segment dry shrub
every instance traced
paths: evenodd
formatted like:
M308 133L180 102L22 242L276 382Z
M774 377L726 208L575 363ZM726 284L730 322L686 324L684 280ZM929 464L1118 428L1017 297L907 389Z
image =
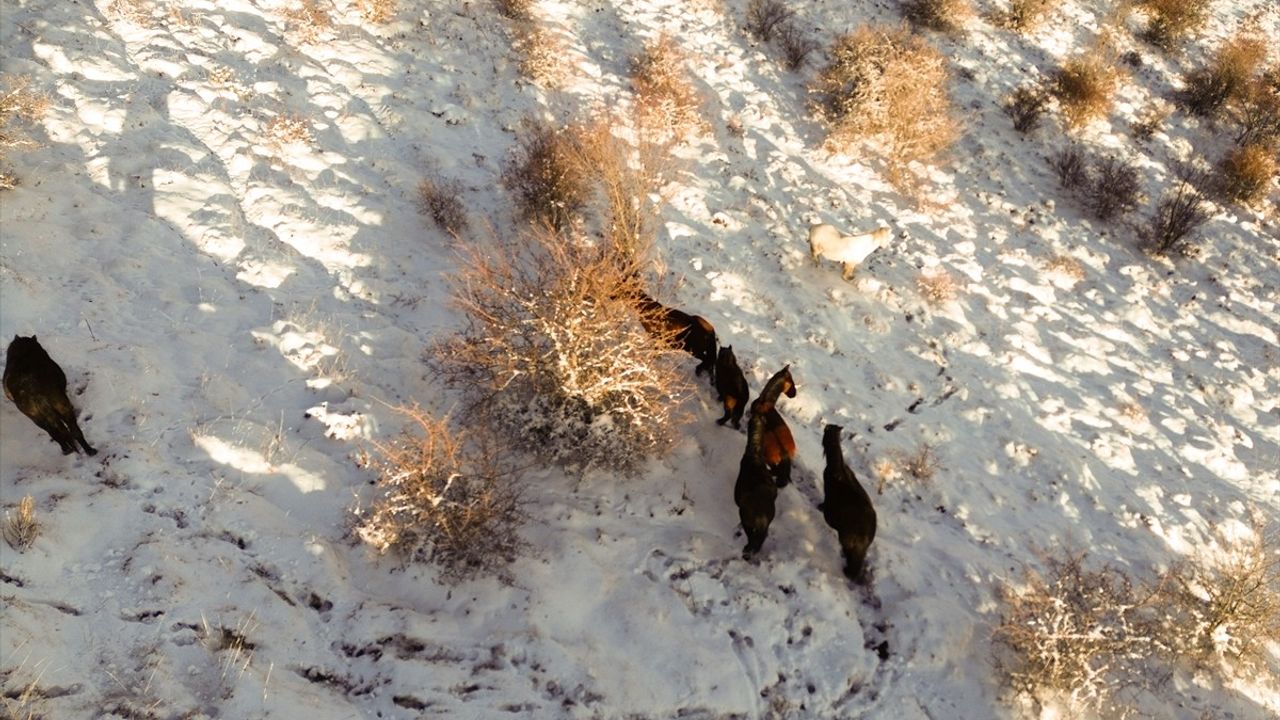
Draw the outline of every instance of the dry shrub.
M1138 205L1141 195L1140 175L1137 166L1125 159L1114 156L1108 156L1093 163L1090 174L1086 204L1098 219L1108 221L1133 209Z
M794 23L787 23L778 32L777 41L783 53L784 66L791 72L798 72L807 63L809 58L819 47L819 43L805 31Z
M1161 582L1162 616L1166 622L1160 636L1166 649L1177 659L1203 666L1210 660L1229 660L1243 671L1265 670L1267 642L1280 642L1280 527L1266 521L1255 510L1251 530L1231 538L1220 535L1213 553L1205 553L1170 570Z
M1049 100L1048 94L1039 86L1023 86L1016 89L1007 99L1005 103L1005 112L1013 118L1015 130L1024 133L1034 130L1038 125Z
M1136 6L1147 14L1147 24L1140 34L1142 38L1156 46L1166 50L1172 49L1175 45L1201 27L1207 18L1210 0L1137 0Z
M397 0L356 0L356 6L363 20L374 23L385 23L394 19L397 7Z
M934 446L928 443L921 442L914 451L898 454L898 464L901 471L917 481L926 482L931 481L941 466Z
M664 451L673 441L679 403L691 387L680 363L684 355L669 348L671 338L653 337L642 328L634 306L639 287L639 270L629 252L603 244L590 244L533 226L513 242L470 246L453 284L453 302L470 320L466 329L434 345L431 362L449 386L460 389L468 402L468 419L484 423L515 446L548 461L582 469L600 467L624 473L633 472L644 459Z
M761 42L768 42L780 31L791 24L795 14L786 4L783 0L750 0L747 6L745 28L752 37Z
M537 224L545 224L560 232L566 231L578 223L592 193L590 171L581 161L587 129L579 123L559 128L537 120L528 124L515 153L508 162L503 174L504 185L513 192L523 218Z
M1088 159L1084 152L1076 145L1069 145L1049 157L1049 162L1052 169L1065 189L1073 193L1087 189L1089 181L1089 174Z
M302 44L308 44L316 42L333 27L333 21L329 9L332 5L321 0L297 0L299 1L283 11L283 16L287 22L288 28Z
M39 122L49 107L49 100L46 95L32 89L30 78L23 76L18 77L4 77L0 82L0 190L13 188L17 180L3 169L3 163L12 151L31 147L35 145L21 125L25 123Z
M267 138L268 145L276 149L292 143L309 143L313 140L308 122L297 114L282 112L272 117L263 128Z
M1045 575L1027 569L1022 588L1007 587L1004 592L1002 617L993 632L993 638L1002 650L996 657L997 667L1013 691L1044 703L1063 695L1072 712L1093 711L1104 717L1115 717L1124 711L1115 705L1115 689L1136 681L1146 658L1156 649L1149 613L1143 611L1150 595L1134 587L1131 579L1118 569L1107 566L1094 570L1085 568L1085 553L1068 554L1044 558Z
M1229 108L1232 119L1239 129L1236 138L1237 146L1256 145L1273 146L1280 145L1280 65L1269 69L1261 76L1249 83L1239 97L1233 99Z
M495 6L498 13L507 19L519 21L529 21L533 19L533 8L536 0L494 0Z
M1192 114L1204 116L1215 116L1232 100L1240 97L1247 89L1258 68L1266 58L1267 44L1263 38L1249 34L1237 34L1216 51L1206 67L1195 70L1185 77L1184 103Z
M19 503L13 512L6 512L3 528L3 536L5 540L11 547L19 552L23 552L32 545L40 533L41 525L35 515L34 497L26 495Z
M917 289L929 304L936 306L942 305L956 298L958 292L955 280L948 272L937 270L932 272L920 274L917 278Z
M1119 79L1119 74L1107 51L1094 49L1066 60L1054 75L1050 91L1058 99L1068 126L1075 128L1109 112Z
M640 122L646 127L664 130L679 138L702 126L701 112L702 100L688 77L685 55L673 38L664 33L646 44L644 50L630 62L631 83L636 99Z
M827 66L821 71L811 87L817 112L830 127L829 142L839 150L847 150L857 140L875 140L883 143L892 178L904 180L903 173L911 162L927 162L951 145L960 132L947 91L948 76L945 57L921 38L900 27L865 26L837 38L829 53Z
M132 23L141 27L149 27L152 23L152 4L143 0L111 0L106 9L106 14L114 19Z
M1132 126L1134 137L1139 140L1145 141L1151 138L1169 116L1171 109L1167 103L1161 102L1155 102L1140 112Z
M455 582L480 573L493 572L514 559L522 544L517 531L524 518L520 506L520 496L512 468L503 462L497 442L480 434L452 429L447 418L435 418L417 406L395 408L409 420L409 425L396 439L374 444L372 451L362 453L362 465L377 471L380 494L360 517L356 530L359 537L380 552L395 551L411 559L436 563L447 580Z
M1185 255L1195 252L1188 240L1192 232L1209 219L1209 209L1198 189L1205 184L1206 174L1199 170L1186 167L1178 169L1176 183L1157 203L1154 214L1143 233L1143 239L1149 251L1157 255L1165 255L1172 251L1178 251Z
M1000 10L993 13L991 19L994 25L1019 32L1028 32L1036 28L1054 6L1053 0L1011 0L1008 10Z
M1277 176L1278 167L1275 148L1259 144L1250 144L1234 148L1226 155L1218 166L1217 186L1221 194L1228 199L1246 204L1252 204L1264 198L1268 193L1273 181Z
M466 230L468 223L466 208L461 199L462 186L457 180L430 177L421 181L418 187L418 204L420 212L430 217L437 227L456 237Z
M915 27L951 34L959 34L963 29L963 25L974 13L970 0L903 0L902 7L903 16Z
M648 137L643 126L632 130L633 142L620 137L616 130L624 127L624 123L608 116L585 126L580 138L578 163L589 171L594 189L592 207L600 235L604 237L607 245L625 261L638 267L649 254L657 230L659 191L664 178L670 169L670 144Z
M519 67L521 75L540 87L551 88L558 86L568 74L569 66L566 61L566 47L560 38L549 30L531 23L520 23L513 30L514 35L513 46L520 56Z
M1058 254L1049 258L1045 265L1045 270L1062 276L1074 281L1082 281L1085 277L1085 271L1083 265L1076 259L1066 255Z

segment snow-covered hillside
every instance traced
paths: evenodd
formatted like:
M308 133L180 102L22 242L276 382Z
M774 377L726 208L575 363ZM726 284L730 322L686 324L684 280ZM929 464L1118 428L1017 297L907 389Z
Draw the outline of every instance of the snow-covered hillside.
M0 338L34 334L64 369L95 457L66 456L9 402L0 405L0 496L7 511L32 494L43 532L25 553L0 544L0 681L15 718L850 718L978 720L1019 717L991 661L1000 592L1046 551L1074 547L1144 578L1188 555L1256 508L1280 516L1280 238L1274 192L1262 209L1216 204L1196 259L1150 258L1124 223L1101 224L1061 190L1044 157L1067 142L1052 122L1029 136L1014 132L1000 100L1091 39L1113 2L1066 0L1043 29L1022 37L973 17L965 37L928 36L950 59L964 133L918 202L887 183L880 157L828 153L804 91L821 58L792 74L742 30L746 0L542 0L539 18L565 44L569 75L559 91L523 81L504 20L484 0L403 1L391 23L369 24L348 0L332 3L333 24L308 43L280 0L16 0L0 8L3 73L28 76L52 101L29 150L8 158L20 185L0 195ZM502 578L443 584L432 567L380 558L351 538L350 509L371 492L353 454L400 429L394 404L452 405L422 360L426 345L462 322L447 300L456 242L418 214L415 186L431 173L460 179L473 227L511 228L516 212L499 179L523 117L574 118L628 100L627 59L663 31L681 43L705 103L706 128L681 144L656 243L673 291L661 300L707 317L736 352L753 388L790 362L799 394L780 403L800 446L794 485L784 490L759 564L744 563L733 492L744 435L713 423L721 408L702 384L681 441L636 478L529 470L529 551ZM1280 12L1271 0L1215 0L1202 40L1172 59L1129 37L1120 41L1140 55L1109 118L1084 132L1085 142L1138 157L1149 198L1170 185L1173 161L1191 152L1217 158L1229 141L1209 124L1175 113L1146 144L1130 138L1128 124L1249 16L1280 40ZM837 540L820 515L823 423L846 426L846 459L872 491L880 519L867 590L843 577ZM1188 673L1141 702L1149 717L1262 719L1280 714L1280 683L1227 683ZM808 258L807 229L813 221L866 229L884 221L896 236L846 283L837 265ZM822 43L867 22L898 22L897 4L797 0L797 20ZM877 495L878 467L926 445L937 455L933 479L888 478ZM947 274L957 292L941 305L926 301L918 279Z

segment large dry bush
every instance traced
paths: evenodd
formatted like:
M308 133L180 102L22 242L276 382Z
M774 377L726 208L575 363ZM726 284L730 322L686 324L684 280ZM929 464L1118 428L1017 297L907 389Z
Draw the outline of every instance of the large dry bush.
M1217 169L1217 186L1221 194L1227 199L1246 204L1252 204L1264 198L1268 193L1275 178L1280 170L1274 147L1256 143L1233 148L1220 162Z
M1144 11L1148 22L1141 33L1141 37L1160 48L1168 50L1199 29L1207 18L1210 0L1137 0L1135 6Z
M29 77L5 77L0 80L0 190L12 188L17 181L3 168L6 158L12 151L36 145L21 125L25 123L36 122L43 116L48 107L49 101L47 96L33 89Z
M1117 156L1091 157L1075 144L1067 146L1050 158L1051 166L1066 190L1080 198L1096 218L1105 221L1110 221L1136 208L1141 199L1141 176L1137 167L1132 161Z
M865 26L853 32L840 36L829 51L827 66L821 71L811 87L817 112L830 128L830 143L839 150L847 150L860 139L882 142L891 173L900 180L909 163L930 161L954 142L960 130L947 91L948 72L944 55L903 27Z
M631 82L637 103L638 119L645 127L672 133L675 137L682 137L702 126L702 100L688 76L685 54L670 35L663 34L646 44L642 52L632 59L630 65Z
M902 0L902 14L914 27L952 34L961 33L964 23L975 13L969 0Z
M1200 665L1226 660L1245 673L1266 670L1266 643L1280 643L1280 526L1268 522L1255 510L1251 529L1233 537L1221 536L1205 551L1168 571L1161 584L1162 645L1177 659Z
M1067 59L1054 75L1051 87L1052 94L1058 99L1068 126L1078 127L1109 112L1119 80L1119 73L1109 53L1101 49L1093 49Z
M1199 188L1207 185L1207 174L1201 170L1190 166L1178 168L1176 181L1171 189L1166 191L1157 203L1153 215L1142 232L1142 238L1148 250L1157 255L1166 255L1174 250L1186 255L1194 253L1194 247L1190 242L1191 234L1210 217L1209 208Z
M586 127L581 124L570 124L561 128L535 119L527 124L514 155L509 160L503 174L504 184L512 191L523 218L538 224L546 224L558 231L566 231L579 221L592 193L589 169L581 162Z
M1259 145L1274 147L1280 145L1280 65L1268 69L1259 77L1253 79L1239 96L1233 99L1229 106L1230 115L1238 130L1235 140L1238 146Z
M1140 677L1144 661L1158 648L1153 638L1152 618L1145 610L1152 594L1135 586L1129 577L1114 567L1087 568L1084 553L1044 557L1045 573L1028 570L1022 586L1005 589L1002 616L992 635L998 646L997 665L1008 685L1016 692L1042 702L1064 697L1072 712L1091 711L1113 718L1117 712L1115 689Z
M587 170L593 189L589 210L598 232L622 261L639 267L650 254L659 219L660 188L671 169L671 139L665 136L657 137L640 121L629 127L617 117L605 116L583 126L577 146L579 152L578 161Z
M412 559L436 563L447 580L457 581L482 572L493 572L512 560L522 545L517 531L523 520L519 489L511 466L504 461L497 443L481 434L452 429L447 418L436 418L416 406L395 408L407 418L408 426L397 438L374 444L371 452L362 452L361 463L377 472L378 496L360 516L356 531L359 537L381 552L394 551Z
M684 357L669 347L670 338L654 338L642 328L634 306L639 287L639 269L632 254L604 243L592 244L533 226L513 242L471 246L453 283L453 302L469 319L466 329L434 346L432 362L448 385L461 390L468 400L470 417L485 423L519 447L548 461L579 468L602 467L624 472L634 470L643 459L662 452L672 441L677 423L677 405L690 389L688 377L679 364Z
M1193 71L1186 76L1183 96L1185 104L1192 113L1203 116L1212 116L1221 111L1229 101L1239 97L1248 89L1250 82L1266 57L1267 43L1262 37L1252 34L1238 34L1230 39L1215 52L1205 67Z

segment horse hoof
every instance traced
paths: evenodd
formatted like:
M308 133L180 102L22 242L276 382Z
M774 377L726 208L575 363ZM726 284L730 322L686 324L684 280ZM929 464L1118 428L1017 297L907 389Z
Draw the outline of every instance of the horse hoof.
M716 424L719 425L723 426L727 421L727 420L722 418L716 421Z

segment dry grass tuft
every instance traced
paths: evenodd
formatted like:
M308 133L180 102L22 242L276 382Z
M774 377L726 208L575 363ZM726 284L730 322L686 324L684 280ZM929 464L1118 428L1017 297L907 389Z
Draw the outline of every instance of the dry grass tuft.
M1054 75L1050 91L1059 101L1068 126L1074 128L1080 127L1092 120L1108 113L1119 81L1119 73L1108 53L1102 50L1094 49L1066 60Z
M702 100L688 76L685 55L672 37L663 34L646 44L644 50L632 60L630 65L631 83L636 98L639 120L643 126L671 133L676 138L682 137L704 125L701 115Z
M22 552L29 548L40 534L41 525L35 514L34 498L27 494L19 503L13 512L6 511L3 532L4 539L15 550Z
M990 18L995 25L1018 32L1029 32L1038 27L1054 6L1053 0L1011 0L1008 9L995 11Z
M1266 58L1267 42L1257 35L1241 33L1231 38L1214 53L1207 66L1189 73L1185 78L1184 103L1189 111L1199 116L1214 116L1221 112L1230 101L1240 98L1247 90L1258 69Z
M956 35L962 33L964 24L975 14L970 0L903 0L902 5L903 16L916 28L932 30L948 34Z
M1162 101L1158 101L1140 111L1132 126L1134 137L1141 141L1149 140L1167 119L1171 112L1169 105Z
M918 291L930 305L937 306L943 305L955 299L958 294L958 289L955 281L951 274L942 270L937 270L927 273L921 273L917 278L916 282Z
M35 144L20 124L38 122L47 111L49 104L48 95L32 89L30 78L23 76L18 77L6 76L0 81L0 152L0 190L13 188L17 180L3 169L3 162L12 151L31 147Z
M274 116L266 123L264 130L268 144L275 150L287 145L296 143L309 144L313 141L309 124L301 115L283 112Z
M531 82L543 88L553 88L559 86L569 73L570 67L566 60L566 48L564 42L552 32L540 26L530 23L520 23L513 29L514 37L513 46L520 55L519 67L521 74Z
M1085 278L1085 271L1083 265L1077 260L1067 255L1056 254L1052 256L1045 262L1045 271L1065 277L1073 281L1078 282Z
M380 495L362 515L356 529L357 536L380 552L395 551L407 557L437 564L446 580L454 582L482 573L492 573L513 560L523 544L517 532L524 519L520 506L520 493L511 467L504 463L497 443L484 436L451 428L447 418L435 418L417 406L395 408L409 420L408 427L394 440L374 444L372 452L362 453L362 464L377 471Z
M533 121L528 124L516 152L507 164L503 174L504 185L513 192L523 218L534 223L547 225L559 232L567 231L579 222L592 193L590 170L581 163L588 129L579 123L558 128L539 121Z
M1135 5L1147 14L1147 24L1139 36L1164 50L1170 50L1201 27L1207 18L1210 0L1136 0Z
M429 177L422 180L418 186L418 206L421 213L431 218L437 227L455 237L459 237L466 229L468 225L467 210L461 199L462 186L457 180Z
M1049 96L1040 86L1023 86L1016 89L1005 101L1005 111L1013 120L1015 129L1020 132L1025 133L1032 131L1038 126L1042 115L1048 104Z
M356 0L355 4L363 20L374 23L387 23L395 18L397 7L397 0Z
M1217 186L1221 194L1227 199L1245 204L1253 204L1263 199L1269 192L1278 172L1278 166L1275 148L1256 143L1233 148L1223 159L1217 169Z
M928 482L932 480L941 466L936 450L932 444L921 442L914 451L898 454L897 463L900 471L920 482Z
M282 12L283 16L286 21L288 29L301 44L311 44L317 42L333 28L333 20L328 6L320 0L298 0L298 2Z
M947 92L948 73L945 58L934 48L902 27L865 26L853 32L840 36L829 51L827 66L820 72L810 89L815 98L815 110L830 128L829 142L838 150L848 150L856 141L871 140L883 143L891 177L903 183L905 170L913 162L929 162L951 145L959 134L959 126Z
M599 467L625 473L633 472L643 460L670 447L677 426L679 401L690 391L690 380L679 364L684 354L669 349L668 338L653 338L642 326L635 311L640 269L631 250L567 237L544 228L531 227L513 242L470 245L453 283L453 302L470 320L466 329L434 345L430 358L443 379L467 398L467 420L482 423L515 446L548 461L581 469Z

